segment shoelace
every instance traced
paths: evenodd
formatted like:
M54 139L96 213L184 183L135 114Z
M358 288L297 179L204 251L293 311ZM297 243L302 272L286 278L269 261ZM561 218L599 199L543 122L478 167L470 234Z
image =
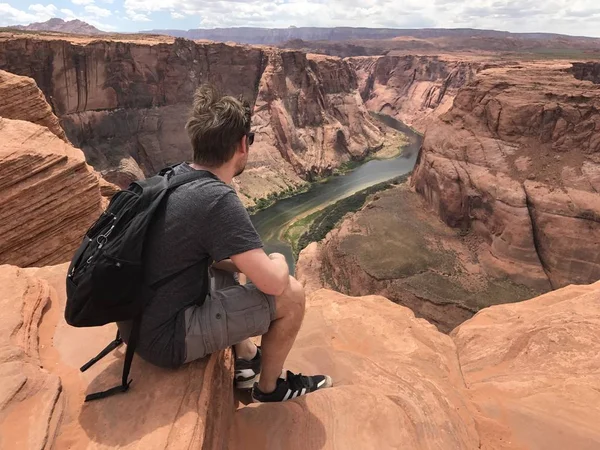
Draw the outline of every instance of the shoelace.
M292 372L288 371L287 376L287 381L290 386L293 390L297 390L299 391L305 388L310 388L310 379L302 375L301 373L297 374L293 374Z

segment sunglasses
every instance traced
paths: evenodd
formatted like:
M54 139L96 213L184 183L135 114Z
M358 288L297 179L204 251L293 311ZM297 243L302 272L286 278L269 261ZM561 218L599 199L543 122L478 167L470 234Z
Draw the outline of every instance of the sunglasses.
M254 132L249 132L248 134L247 132L248 144L249 146L253 144L254 140L255 134Z

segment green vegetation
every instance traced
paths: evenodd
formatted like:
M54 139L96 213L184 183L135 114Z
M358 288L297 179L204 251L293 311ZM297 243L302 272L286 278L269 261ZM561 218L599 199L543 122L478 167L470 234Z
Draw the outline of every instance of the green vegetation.
M286 230L283 237L289 242L293 250L295 258L297 258L301 250L305 248L310 242L319 241L323 239L333 228L339 224L344 216L348 213L357 211L362 208L369 196L378 192L383 191L403 182L407 179L408 175L402 175L391 180L371 186L320 210L291 224Z
M271 206L279 200L285 199L304 192L308 191L311 185L310 183L304 183L296 187L290 186L278 192L273 192L269 193L267 197L263 198L252 198L256 205L246 208L250 214L254 214L259 211L267 208Z

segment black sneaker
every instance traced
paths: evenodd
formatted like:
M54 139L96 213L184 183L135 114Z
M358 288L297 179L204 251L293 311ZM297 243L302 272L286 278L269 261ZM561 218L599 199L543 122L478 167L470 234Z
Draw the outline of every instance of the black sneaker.
M252 391L252 397L254 402L282 402L293 399L297 397L302 396L320 389L328 388L333 385L331 377L325 375L305 376L287 371L287 379L279 378L277 381L277 386L274 392L267 394L262 393L258 387L258 383L255 384Z
M258 379L261 367L261 351L260 347L257 347L257 353L253 359L249 361L241 358L236 358L235 363L235 388L243 390L250 390Z

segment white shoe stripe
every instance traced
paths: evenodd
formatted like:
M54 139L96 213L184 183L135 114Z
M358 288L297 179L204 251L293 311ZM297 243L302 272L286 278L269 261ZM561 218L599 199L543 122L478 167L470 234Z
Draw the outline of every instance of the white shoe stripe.
M299 392L300 391L295 391L292 397L291 398L293 399L297 397Z
M306 390L308 389L304 388L303 388L300 394L300 396L302 396L306 394Z
M253 369L244 369L240 370L236 370L235 373L235 377L236 379L241 378L247 378L255 376L256 374Z
M320 388L324 383L325 385L326 379L322 380L322 381L318 383L317 388Z
M285 401L289 399L291 394L292 394L292 392L289 388L284 398L283 397L283 401Z

